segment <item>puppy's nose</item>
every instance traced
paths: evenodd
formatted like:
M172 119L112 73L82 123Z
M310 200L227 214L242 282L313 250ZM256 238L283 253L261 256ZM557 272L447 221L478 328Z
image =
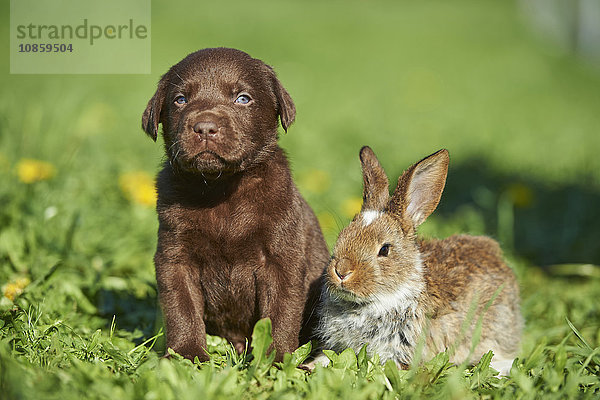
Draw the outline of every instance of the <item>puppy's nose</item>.
M218 133L218 129L217 125L213 122L207 121L200 121L202 122L197 122L193 127L194 132L200 135L215 135Z

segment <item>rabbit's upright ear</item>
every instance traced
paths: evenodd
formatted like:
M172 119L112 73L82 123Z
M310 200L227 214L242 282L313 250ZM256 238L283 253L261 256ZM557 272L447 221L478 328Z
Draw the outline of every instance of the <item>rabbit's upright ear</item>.
M401 220L410 223L412 227L416 227L422 223L436 208L440 200L444 188L447 175L449 160L448 150L442 149L418 162L405 171L399 179L397 187L392 197L388 206L389 211Z
M363 180L363 202L361 211L369 210L382 211L385 207L389 199L389 182L385 173L373 151L370 147L366 146L360 150L360 159L362 168Z

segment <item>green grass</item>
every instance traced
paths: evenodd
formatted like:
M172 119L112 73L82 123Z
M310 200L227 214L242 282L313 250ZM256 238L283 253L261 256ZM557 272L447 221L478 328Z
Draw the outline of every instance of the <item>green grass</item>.
M556 52L550 44L535 41L511 2L466 0L413 2L401 1L268 2L264 1L203 4L194 1L152 4L153 63L151 76L90 76L8 75L8 58L2 59L0 110L0 289L25 287L12 301L0 293L0 399L59 398L352 398L598 398L600 394L600 271L600 228L595 223L600 217L600 132L600 72L572 55ZM526 326L521 352L509 378L499 379L489 370L486 358L475 367L449 365L445 353L406 372L347 351L334 358L332 365L309 374L296 367L307 353L305 347L275 366L265 352L271 337L266 321L257 326L254 350L240 357L220 338L210 338L211 362L199 366L178 358L160 359L165 347L152 262L156 241L157 219L153 208L134 202L122 190L118 179L131 171L154 175L162 158L162 146L149 140L139 127L141 114L162 72L189 52L208 46L238 47L272 64L297 104L297 121L280 141L289 156L300 189L318 215L330 246L348 220L362 188L357 150L365 143L373 147L393 181L412 162L445 146L452 158L447 187L438 211L421 228L422 235L444 237L459 232L490 235L499 240L520 280ZM47 161L55 167L54 177L27 185L17 175L19 161L29 158ZM5 1L0 36L8 48L8 5Z

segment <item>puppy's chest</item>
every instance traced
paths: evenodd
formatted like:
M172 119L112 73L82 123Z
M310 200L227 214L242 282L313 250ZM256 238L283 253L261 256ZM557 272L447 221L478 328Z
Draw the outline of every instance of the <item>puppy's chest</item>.
M175 205L159 217L168 219L168 223L171 227L168 240L179 250L181 259L191 263L197 271L200 282L211 282L211 285L203 285L203 290L211 302L226 304L229 297L240 300L242 296L244 301L253 301L256 271L265 268L268 262L268 257L265 244L269 237L268 228L264 226L263 218L255 207L244 204L233 205L224 204L211 208L186 208Z
M262 268L267 264L266 241L269 235L262 223L262 218L255 213L246 211L234 210L230 213L216 212L212 210L187 211L182 216L174 238L183 252L188 254L186 258L199 267L201 277L222 281L223 286L238 284L240 279L246 281L252 278L253 271Z
M257 317L255 308L258 300L258 294L256 288L256 278L253 265L236 265L217 269L209 268L203 268L201 272L201 285L204 296L205 306L205 319L209 333L228 336L233 332L241 332L246 335L250 334L251 328Z
M266 230L264 216L260 211L258 205L246 203L233 204L223 204L208 208L186 208L174 206L169 213L170 224L174 227L174 233L182 240L192 243L193 247L204 250L220 248L222 253L240 251L239 247L255 246L260 240L258 233Z

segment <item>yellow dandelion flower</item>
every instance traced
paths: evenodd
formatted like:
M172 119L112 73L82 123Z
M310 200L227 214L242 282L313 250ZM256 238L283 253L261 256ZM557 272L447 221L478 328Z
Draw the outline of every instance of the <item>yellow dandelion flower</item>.
M7 298L12 301L22 293L25 287L29 285L30 279L26 277L22 277L15 280L5 285L2 290L3 292L3 296Z
M362 198L356 197L352 197L343 201L341 206L341 210L344 216L348 218L353 218L360 210L362 206Z
M337 228L335 217L330 213L325 211L317 214L317 218L323 232L328 232L333 231Z
M328 173L321 170L313 169L303 174L299 177L298 182L299 187L308 191L315 193L321 193L325 192L330 187L331 179Z
M531 206L534 200L535 195L532 189L528 186L524 184L520 183L516 183L508 186L508 193L515 207L522 208Z
M29 184L36 182L51 179L56 173L56 169L51 163L33 159L22 159L17 164L16 169L19 180L24 183Z
M126 198L137 204L150 207L155 205L157 197L153 178L145 172L138 171L136 172L129 172L124 174L119 177L119 185Z

